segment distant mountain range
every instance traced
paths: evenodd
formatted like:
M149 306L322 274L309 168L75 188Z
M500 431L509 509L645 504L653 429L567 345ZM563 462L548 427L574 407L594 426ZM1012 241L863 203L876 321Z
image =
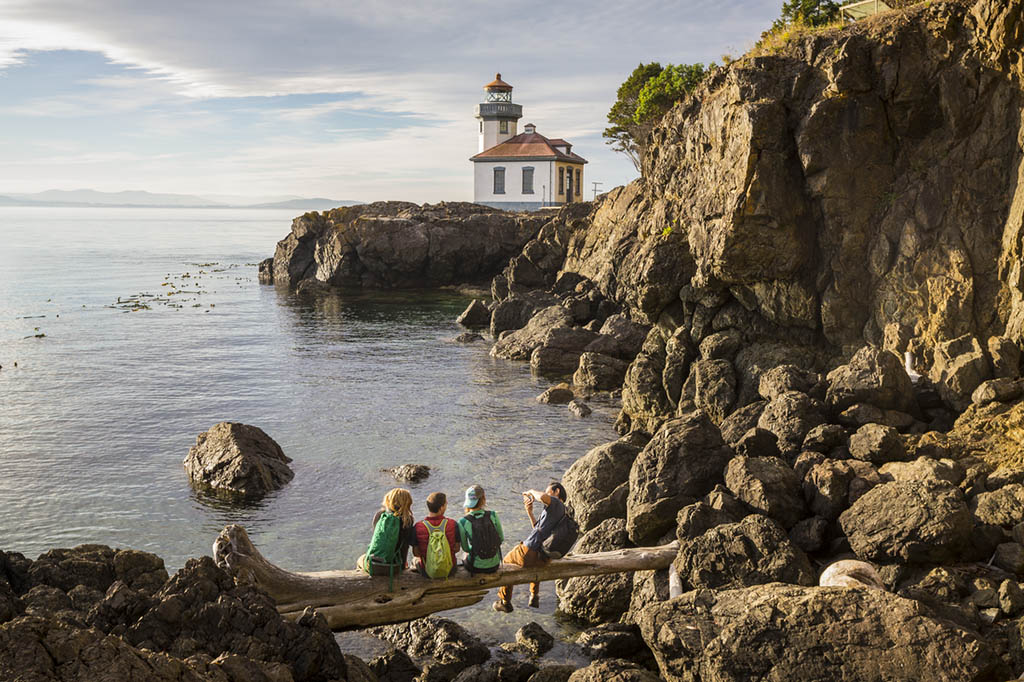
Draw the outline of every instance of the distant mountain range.
M0 195L0 206L92 207L141 207L164 208L229 208L284 209L315 211L327 210L335 207L356 205L364 202L349 200L336 200L319 197L313 198L286 196L251 198L232 196L206 196L160 193L152 193L144 191L102 192L93 190L48 190L43 192L28 194L12 194Z

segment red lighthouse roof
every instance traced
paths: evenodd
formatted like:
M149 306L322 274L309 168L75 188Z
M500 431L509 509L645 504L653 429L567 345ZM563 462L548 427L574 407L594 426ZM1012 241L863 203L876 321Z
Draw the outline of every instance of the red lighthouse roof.
M497 73L494 81L484 86L484 89L488 91L511 91L513 87L501 79L501 74Z

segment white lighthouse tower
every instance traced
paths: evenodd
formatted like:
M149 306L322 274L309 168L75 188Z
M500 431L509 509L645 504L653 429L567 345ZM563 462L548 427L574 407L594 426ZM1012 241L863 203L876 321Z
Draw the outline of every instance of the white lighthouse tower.
M517 134L517 122L522 116L522 105L513 103L511 98L512 86L501 79L501 74L497 73L493 82L484 86L485 94L485 101L476 105L476 117L479 122L479 153L496 146Z

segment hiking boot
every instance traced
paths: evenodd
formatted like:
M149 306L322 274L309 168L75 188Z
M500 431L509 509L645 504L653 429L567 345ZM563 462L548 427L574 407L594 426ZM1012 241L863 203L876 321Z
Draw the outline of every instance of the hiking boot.
M514 610L510 602L499 599L494 602L492 606L493 610L499 612L510 613Z
M529 607L534 608L539 608L539 594L532 594L528 603Z

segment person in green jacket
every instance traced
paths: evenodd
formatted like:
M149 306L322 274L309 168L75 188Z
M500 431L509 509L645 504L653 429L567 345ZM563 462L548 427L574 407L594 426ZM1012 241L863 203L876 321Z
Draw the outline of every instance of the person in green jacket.
M458 521L459 542L466 555L463 565L471 573L494 573L501 567L502 557L500 546L504 540L503 531L496 512L485 509L486 497L483 488L478 485L474 485L466 490L464 504L465 516Z

